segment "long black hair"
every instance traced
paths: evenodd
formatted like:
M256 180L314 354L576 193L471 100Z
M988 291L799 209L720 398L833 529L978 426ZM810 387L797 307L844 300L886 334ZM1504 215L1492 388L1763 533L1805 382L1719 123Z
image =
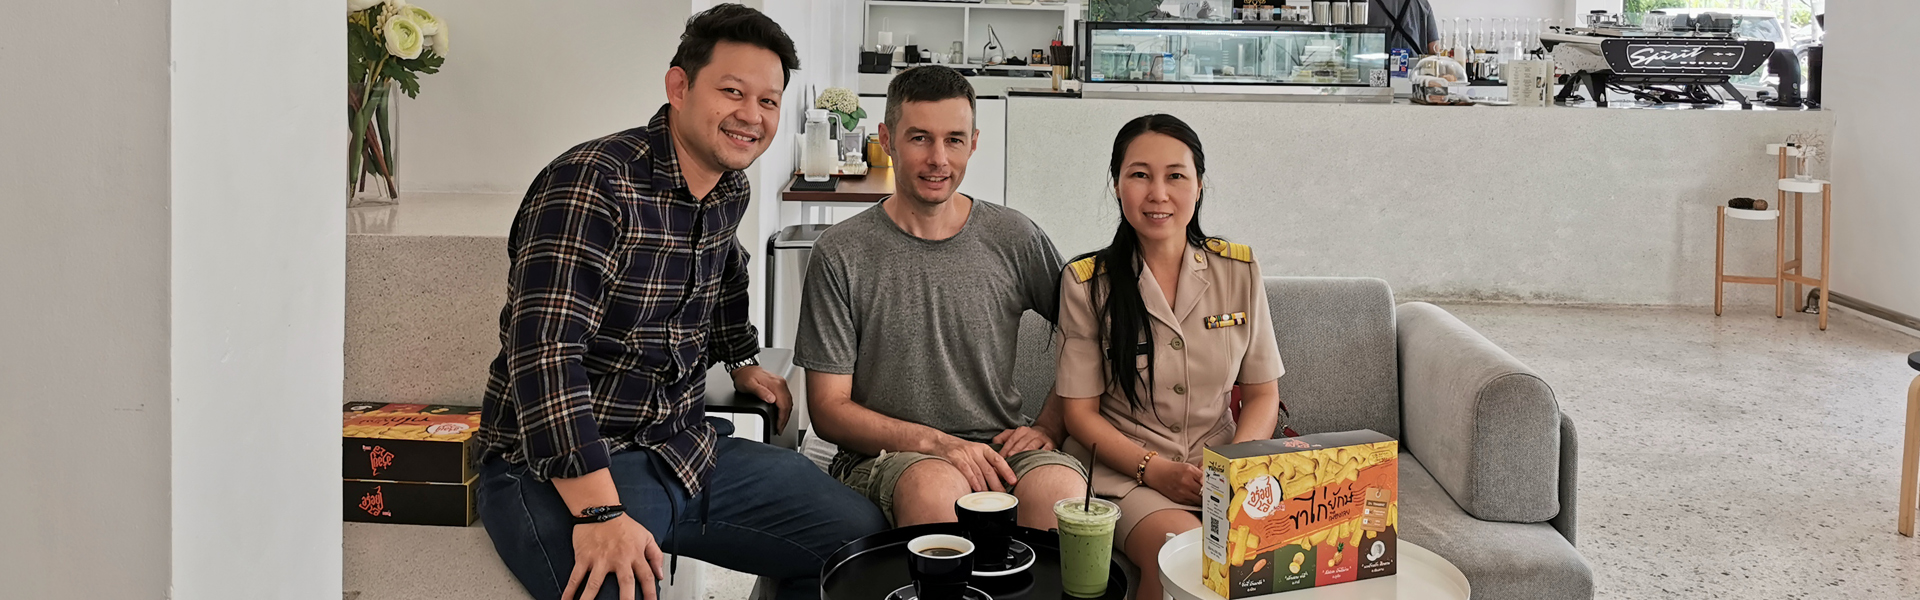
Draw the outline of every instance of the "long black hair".
M1126 219L1123 209L1113 240L1108 247L1074 258L1080 260L1090 257L1095 260L1090 298L1099 299L1102 288L1107 291L1104 302L1096 301L1096 322L1101 324L1099 341L1105 347L1107 368L1105 381L1118 385L1134 412L1150 406L1155 367L1153 335L1149 316L1138 287L1142 261L1140 241L1135 229ZM1123 126L1114 140L1108 173L1117 193L1126 152L1135 139L1147 133L1163 134L1184 143L1192 153L1196 179L1204 181L1206 162L1202 144L1194 130L1180 119L1167 114L1151 114L1134 119ZM1187 243L1204 248L1208 237L1200 227L1200 209L1204 196L1204 190L1194 206L1193 217L1186 229ZM1136 369L1136 356L1146 354L1147 368L1144 374ZM1146 394L1139 391L1142 385L1146 386Z

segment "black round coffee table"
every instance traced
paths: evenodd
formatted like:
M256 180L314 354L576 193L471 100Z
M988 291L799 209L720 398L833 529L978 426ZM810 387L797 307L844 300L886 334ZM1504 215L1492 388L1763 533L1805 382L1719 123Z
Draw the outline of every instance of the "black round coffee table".
M906 543L920 536L934 534L965 535L965 529L956 523L903 527L875 534L851 542L827 558L821 580L823 600L884 600L890 592L913 583L908 571ZM998 600L1074 600L1064 593L1060 578L1060 557L1057 533L1021 527L1014 536L1034 549L1037 556L1036 563L1024 572L1008 576L988 578L976 577L969 584ZM1116 562L1110 566L1107 591L1099 600L1124 600L1127 596L1127 579Z

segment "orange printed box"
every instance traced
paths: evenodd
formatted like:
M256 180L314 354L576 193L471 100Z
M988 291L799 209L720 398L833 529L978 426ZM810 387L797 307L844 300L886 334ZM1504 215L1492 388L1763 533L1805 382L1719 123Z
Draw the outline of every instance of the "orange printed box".
M1203 497L1202 573L1205 586L1226 598L1236 599L1393 575L1397 564L1397 441L1376 432L1366 430L1251 442L1211 448L1206 450Z
M463 485L476 475L475 462L481 449L474 438L480 427L481 408L468 406L370 403L347 403L343 408L343 478L351 480L375 480Z

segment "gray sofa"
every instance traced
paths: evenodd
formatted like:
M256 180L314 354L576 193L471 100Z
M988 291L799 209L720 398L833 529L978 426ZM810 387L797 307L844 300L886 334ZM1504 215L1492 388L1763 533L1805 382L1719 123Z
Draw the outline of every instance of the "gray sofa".
M1444 310L1427 303L1396 304L1387 283L1374 279L1268 277L1266 282L1273 321L1287 374L1280 379L1281 396L1299 433L1371 429L1402 440L1400 479L1400 536L1448 559L1469 579L1475 600L1583 600L1593 598L1592 568L1575 549L1577 444L1573 423L1559 409L1552 388L1529 368ZM1030 313L1022 327L1018 377L1028 413L1036 415L1054 379L1050 324Z

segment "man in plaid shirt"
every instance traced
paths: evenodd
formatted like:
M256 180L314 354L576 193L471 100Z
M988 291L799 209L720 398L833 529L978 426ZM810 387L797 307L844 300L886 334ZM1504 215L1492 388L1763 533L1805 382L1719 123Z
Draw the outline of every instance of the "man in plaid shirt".
M669 101L647 125L580 144L553 161L532 183L509 233L509 298L500 315L502 350L492 364L484 405L479 512L500 556L536 598L655 598L657 581L667 575L663 550L780 580L779 599L817 598L822 559L847 542L886 527L875 507L796 453L730 437L731 423L704 417L704 376L710 364L727 364L737 388L778 404L783 429L792 404L786 382L756 365L757 333L748 320L748 256L734 235L751 196L743 170L764 152L778 128L783 90L798 63L793 44L776 23L753 9L725 3L691 18L665 80Z

